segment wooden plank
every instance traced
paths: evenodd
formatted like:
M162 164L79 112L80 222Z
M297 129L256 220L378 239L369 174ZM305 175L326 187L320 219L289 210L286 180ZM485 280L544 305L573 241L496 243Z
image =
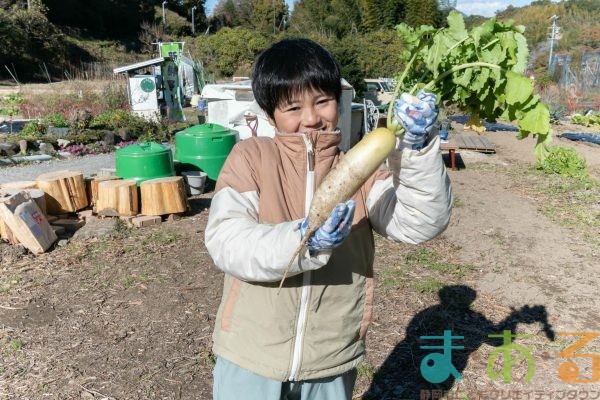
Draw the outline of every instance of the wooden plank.
M495 152L495 146L488 138L479 136L459 136L456 138L460 149L471 150L493 153Z

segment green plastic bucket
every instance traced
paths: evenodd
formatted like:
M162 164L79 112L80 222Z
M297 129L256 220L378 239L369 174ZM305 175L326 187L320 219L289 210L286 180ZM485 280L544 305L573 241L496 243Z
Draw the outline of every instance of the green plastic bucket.
M200 170L205 172L209 178L216 181L223 165L232 148L236 144L238 135L236 130L229 129L217 124L209 123L196 125L175 134L175 158L180 164L179 168L183 171L189 171Z
M161 144L153 142L143 142L145 143L134 144L117 150L116 155L116 175L121 178L126 179L135 179L139 187L141 182L146 180L171 176L175 175L174 165L172 152L170 148Z

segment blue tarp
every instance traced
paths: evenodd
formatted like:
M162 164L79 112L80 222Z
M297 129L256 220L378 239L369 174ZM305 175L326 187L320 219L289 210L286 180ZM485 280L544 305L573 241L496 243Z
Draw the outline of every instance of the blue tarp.
M23 129L24 125L31 121L32 120L15 120L11 122L9 121L0 122L0 133L10 133L11 131L11 126L10 126L12 123L12 133L17 133Z
M568 132L570 133L565 133L557 136L559 137L563 137L571 140L578 141L585 141L597 144L600 144L600 134L584 133L574 133Z

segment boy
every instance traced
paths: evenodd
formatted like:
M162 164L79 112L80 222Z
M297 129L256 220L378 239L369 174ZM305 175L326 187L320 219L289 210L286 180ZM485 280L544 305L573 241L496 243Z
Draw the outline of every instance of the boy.
M306 218L314 190L339 158L341 134L336 130L341 89L339 66L330 54L318 44L304 38L280 41L259 55L254 66L252 85L255 98L277 131L275 138L257 137L237 143L219 175L206 229L206 246L217 267L225 272L223 296L216 320L213 351L218 357L214 372L213 397L218 400L249 399L271 400L290 399L351 399L357 367L364 357L364 338L372 316L374 240L372 230L392 240L417 243L433 238L445 229L449 221L451 204L450 184L440 155L437 135L425 142L436 117L434 96L421 94L419 99L405 94L397 104L397 117L409 128L399 147L388 158L391 172L380 168L349 201L338 205L322 228L309 240L307 248L295 261L280 293L278 285L291 256L305 232Z

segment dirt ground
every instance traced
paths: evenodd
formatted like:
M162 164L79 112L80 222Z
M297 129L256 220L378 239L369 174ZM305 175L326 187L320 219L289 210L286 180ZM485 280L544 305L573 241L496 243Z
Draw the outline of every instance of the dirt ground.
M532 141L517 141L510 132L491 132L488 136L497 146L497 153L488 155L460 150L458 171L449 171L455 196L451 225L441 236L420 246L392 243L376 237L376 314L367 338L367 359L358 369L356 399L572 399L597 398L600 394L600 365L592 365L593 357L600 357L600 336L581 347L578 353L592 355L575 358L558 356L581 336L562 335L566 332L600 333L600 188L584 187L572 180L544 175L533 168ZM129 229L111 220L98 221L99 226L36 258L19 247L0 244L0 399L210 399L214 358L211 352L211 335L222 288L222 274L215 269L202 240L212 193L191 199L191 213L182 219L143 229ZM442 336L445 329L464 339L453 339L453 345L465 348L452 350L453 374L449 371L446 379L434 385L421 377L420 362L428 353L444 351L419 348L423 345L438 345L442 342L420 336ZM495 377L509 357L517 358L516 348L503 354L502 339L488 336L505 332L531 335L512 339L531 353L532 371L528 369L527 356L515 362L513 370ZM558 139L554 143L576 148L586 159L594 177L600 178L600 147ZM564 382L559 376L559 367L564 380L596 380L588 383Z

